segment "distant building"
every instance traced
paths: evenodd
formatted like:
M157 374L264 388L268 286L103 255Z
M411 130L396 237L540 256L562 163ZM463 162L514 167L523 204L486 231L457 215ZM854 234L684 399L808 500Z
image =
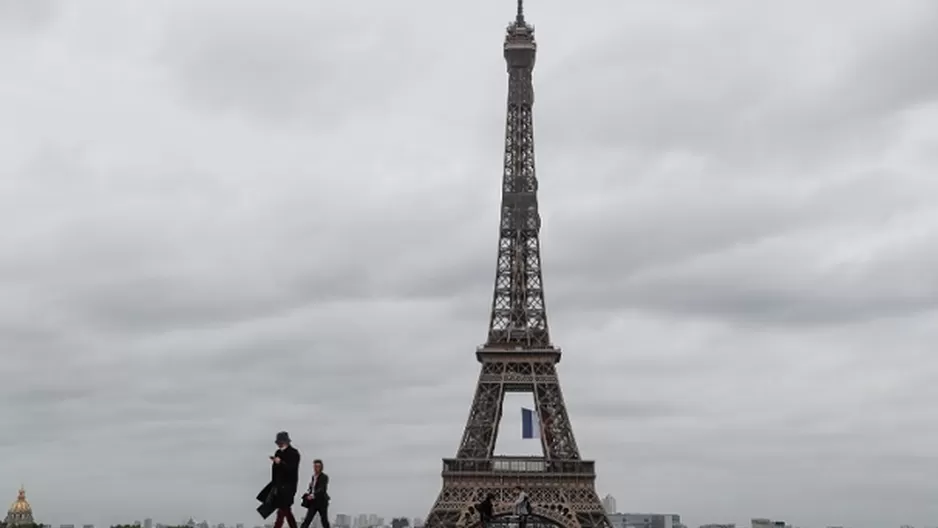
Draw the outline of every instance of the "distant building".
M335 518L335 522L333 523L336 528L351 528L352 523L351 522L351 517L346 514L337 514Z
M609 514L617 513L617 507L616 500L611 494L607 494L602 500L602 505L605 512Z
M146 528L153 528L153 520L150 518L146 518L143 523L143 527Z
M776 521L766 518L752 518L751 521L751 528L791 528L791 525L786 523L785 521Z
M702 525L698 528L736 528L736 524L734 523L718 524L720 523L713 523L709 524Z
M9 508L4 522L7 527L12 527L26 525L31 525L35 523L31 506L27 500L25 490L20 487L17 498Z
M607 515L614 528L686 528L681 522L680 515L674 514L634 513L613 513Z

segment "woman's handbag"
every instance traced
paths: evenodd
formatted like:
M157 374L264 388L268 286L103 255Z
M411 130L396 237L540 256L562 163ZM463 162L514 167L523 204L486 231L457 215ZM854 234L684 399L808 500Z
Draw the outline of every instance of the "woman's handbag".
M313 496L309 494L304 494L302 498L301 505L304 508L309 509L313 507Z
M306 493L302 496L301 505L304 508L309 509L313 507L313 491L315 480L315 475L309 485Z

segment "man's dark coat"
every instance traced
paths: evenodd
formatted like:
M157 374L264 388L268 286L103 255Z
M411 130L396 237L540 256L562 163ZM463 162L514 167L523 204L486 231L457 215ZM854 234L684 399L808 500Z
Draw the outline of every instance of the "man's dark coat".
M281 458L279 463L272 463L271 476L271 482L261 490L256 499L263 503L256 509L265 519L278 508L288 508L293 505L298 486L299 478L300 454L295 448L289 446L282 450L278 449L273 456Z
M272 464L271 479L271 483L276 489L276 497L274 503L277 508L287 508L293 505L295 496L297 492L299 479L300 453L293 446L287 446L284 450L278 450L273 456L280 458L280 463L276 464Z

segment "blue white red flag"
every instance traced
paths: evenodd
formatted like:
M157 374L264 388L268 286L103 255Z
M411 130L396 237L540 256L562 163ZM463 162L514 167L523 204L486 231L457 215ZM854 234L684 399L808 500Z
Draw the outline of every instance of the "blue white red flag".
M540 438L540 424L538 415L533 409L522 408L522 439L533 439Z

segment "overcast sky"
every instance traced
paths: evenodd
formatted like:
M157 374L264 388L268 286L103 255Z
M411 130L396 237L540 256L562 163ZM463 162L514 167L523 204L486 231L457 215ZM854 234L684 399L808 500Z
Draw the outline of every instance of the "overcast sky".
M21 482L43 523L117 523L152 517L159 521L258 522L253 495L266 482L275 432L288 429L306 460L321 456L332 479L332 512L425 516L441 486L440 458L455 455L478 373L474 350L485 338L495 262L506 87L501 41L515 8L511 0L434 1L140 0L0 0L0 499L12 501ZM565 354L559 369L582 455L597 460L599 494L613 493L622 511L680 512L691 526L768 516L811 528L840 523L854 528L938 524L938 357L938 8L934 1L532 0L527 10L538 37L536 128L546 294L553 339ZM509 401L499 450L509 455L532 452L519 438L521 400Z

